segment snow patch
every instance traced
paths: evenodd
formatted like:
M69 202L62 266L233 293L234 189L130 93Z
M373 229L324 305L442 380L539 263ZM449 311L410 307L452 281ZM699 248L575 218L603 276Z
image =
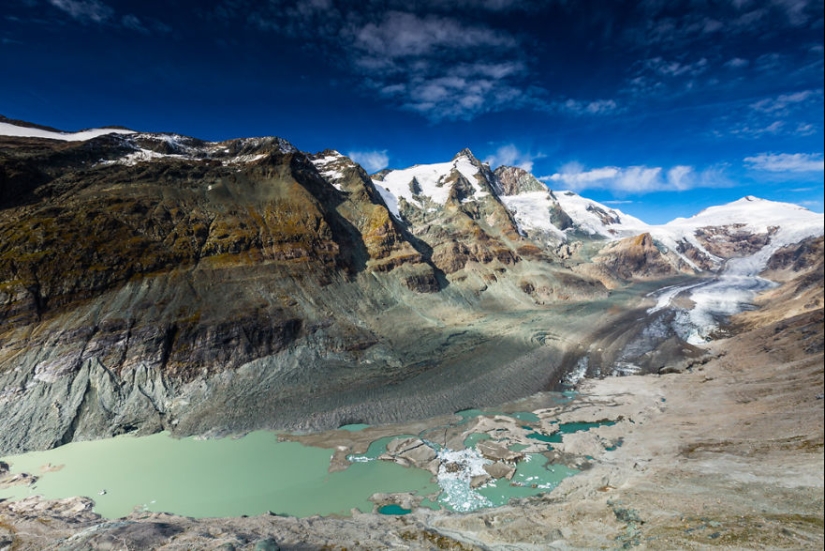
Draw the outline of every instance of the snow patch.
M614 240L637 235L650 231L650 226L642 221L617 209L612 209L594 201L582 197L572 191L562 191L555 194L560 206L571 218L581 231L590 235L599 236Z
M102 128L90 129L72 133L62 132L56 132L38 128L24 127L4 122L0 122L0 135L6 136L25 137L44 138L65 141L84 141L108 134L134 134L135 132L130 130L115 128Z
M548 192L537 191L510 196L501 196L500 200L513 215L520 233L529 235L531 230L536 230L550 234L562 241L566 239L566 234L550 222L550 210L556 203Z

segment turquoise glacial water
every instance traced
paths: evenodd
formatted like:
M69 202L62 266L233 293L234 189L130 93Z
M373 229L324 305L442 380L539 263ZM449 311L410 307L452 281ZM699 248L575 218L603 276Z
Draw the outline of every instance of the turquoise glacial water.
M34 487L14 487L0 491L0 497L12 498L39 495L54 499L75 496L88 496L95 500L95 511L108 518L122 517L134 510L164 511L194 517L257 515L268 511L300 517L315 515L347 515L353 507L365 512L373 511L373 504L367 499L374 493L417 492L424 496L440 491L427 471L406 468L390 462L374 461L354 464L344 471L328 473L332 452L327 449L308 447L295 442L279 442L275 433L260 431L243 437L208 440L174 439L163 433L144 437L123 436L105 440L72 443L55 449L4 458L12 467L13 472L27 472L40 476Z
M14 499L36 494L51 499L85 495L95 500L95 511L109 519L124 516L135 510L166 512L195 517L256 515L268 512L300 517L315 515L348 515L353 508L367 513L375 508L369 497L375 493L413 493L423 498L420 506L434 508L440 506L461 511L503 505L511 499L536 495L553 490L562 479L578 472L560 465L549 465L542 454L531 454L518 464L512 480L500 479L475 490L470 487L470 472L482 475L485 461L473 448L479 441L492 439L487 433L469 433L464 442L470 453L464 455L466 474L433 477L430 472L376 459L393 439L417 436L412 434L391 435L373 441L364 455L349 456L353 464L343 471L328 473L332 451L279 440L275 433L260 431L238 438L208 439L175 439L163 433L143 437L123 436L105 440L72 443L55 449L5 457L14 472L27 472L40 477L34 485L0 489L0 498ZM563 433L585 430L606 423L577 423L561 425L560 432L549 436L534 431L529 437L545 441L558 441ZM475 416L492 414L481 410L460 411L458 425L463 425ZM531 423L535 415L529 412L494 413ZM378 509L382 514L404 514L405 509L387 504ZM342 430L362 430L364 425L341 426ZM435 446L440 456L455 452Z

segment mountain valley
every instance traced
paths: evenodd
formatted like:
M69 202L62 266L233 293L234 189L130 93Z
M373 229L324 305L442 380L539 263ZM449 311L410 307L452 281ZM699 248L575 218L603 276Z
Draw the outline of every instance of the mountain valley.
M448 162L370 173L336 150L307 154L280 138L247 138L214 143L177 135L104 128L72 134L0 118L0 417L0 457L126 434L223 437L259 430L288 431L283 438L332 449L334 462L369 445L373 438L426 433L464 409L518 408L536 414L533 431L568 423L615 422L566 436L541 454L552 463L582 470L547 494L465 514L420 509L398 517L355 512L351 518L256 516L213 521L214 534L199 520L153 512L109 522L93 513L88 499L0 501L0 548L35 549L43 540L56 549L98 549L120 538L139 548L250 548L270 537L284 549L421 549L760 548L815 548L822 545L823 214L750 196L657 227L568 191L551 190L520 167L491 167L463 149ZM499 435L478 420L480 428L504 442L529 442L513 422ZM569 405L549 406L543 399L565 389L576 393ZM337 430L348 425L370 425L363 435ZM400 504L399 496L374 502Z

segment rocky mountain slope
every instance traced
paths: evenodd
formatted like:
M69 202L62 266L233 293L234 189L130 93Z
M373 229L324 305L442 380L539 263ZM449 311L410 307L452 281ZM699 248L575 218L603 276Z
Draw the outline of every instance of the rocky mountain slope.
M554 387L587 356L590 374L608 374L617 360L653 372L681 352L678 336L651 336L623 322L644 314L644 295L661 286L717 271L732 257L767 263L774 252L822 232L822 215L798 211L775 226L750 226L751 203L721 207L730 217L712 215L657 228L569 192L546 191L531 175L509 166L492 171L465 149L448 162L368 175L359 165L332 150L308 155L280 138L251 138L212 143L177 135L102 129L69 134L0 119L0 415L8 421L0 434L0 453L50 447L75 440L166 429L178 434L239 432L256 428L324 429L355 422L379 423L412 419L510 400ZM599 339L619 343L597 352L586 345Z

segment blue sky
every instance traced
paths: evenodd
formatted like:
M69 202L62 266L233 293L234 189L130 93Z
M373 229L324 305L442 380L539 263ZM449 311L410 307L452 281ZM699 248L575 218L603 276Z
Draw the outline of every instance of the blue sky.
M525 167L554 189L570 189L656 224L747 195L795 203L823 212L823 2L814 0L656 0L639 1L397 0L347 2L330 0L177 0L126 2L107 0L4 0L0 18L0 114L66 130L116 124L139 130L174 132L210 140L277 134L309 153L330 148L352 156L370 170L444 161L467 146L482 160Z

